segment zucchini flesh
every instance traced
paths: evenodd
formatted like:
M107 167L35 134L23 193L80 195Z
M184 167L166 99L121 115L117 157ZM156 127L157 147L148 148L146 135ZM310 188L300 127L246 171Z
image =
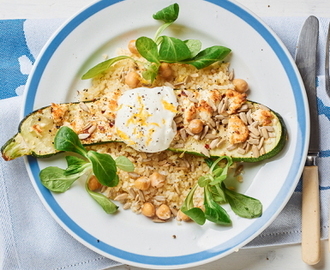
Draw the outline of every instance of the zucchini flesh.
M72 103L54 104L39 109L31 113L22 120L20 124L18 133L1 147L2 157L6 160L11 160L26 155L31 155L37 157L47 157L56 154L58 151L53 147L55 134L60 127L64 125L68 126L78 133L83 144L88 145L113 142L121 142L120 138L115 133L114 125L115 113L115 103L110 99L103 98L93 101ZM287 131L283 120L280 115L268 109L271 115L272 137L264 140L263 152L256 155L252 148L242 152L244 142L233 146L225 139L229 129L224 126L220 126L218 132L223 139L217 146L211 149L210 146L213 140L208 138L201 139L194 136L189 136L183 141L179 137L179 132L169 148L169 150L207 156L214 157L226 155L232 157L234 161L256 162L273 157L279 153L283 148L287 139ZM264 106L250 101L245 101L253 112Z

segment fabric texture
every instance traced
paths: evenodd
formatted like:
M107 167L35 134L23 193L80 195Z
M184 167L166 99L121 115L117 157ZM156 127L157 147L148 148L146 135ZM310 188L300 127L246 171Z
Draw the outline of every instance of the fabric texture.
M16 269L26 270L51 269L102 269L119 264L90 250L78 242L57 224L42 204L33 188L28 176L23 159L6 162L0 158L0 269ZM0 21L0 126L0 145L4 144L16 132L20 117L20 112L24 101L22 96L27 77L42 47L54 31L63 22L62 18L48 20L6 20ZM321 130L321 152L318 160L320 180L321 214L321 233L322 239L328 238L328 219L330 190L330 180L328 176L330 172L330 141L326 131L330 130L330 101L325 92L324 81L324 73L325 41L329 19L320 18L320 28L318 64L318 101ZM289 202L280 214L270 226L250 243L246 247L250 248L263 246L298 243L301 241L301 183L299 183ZM303 23L306 18L275 18L262 18L278 35L290 52L294 56L298 36Z

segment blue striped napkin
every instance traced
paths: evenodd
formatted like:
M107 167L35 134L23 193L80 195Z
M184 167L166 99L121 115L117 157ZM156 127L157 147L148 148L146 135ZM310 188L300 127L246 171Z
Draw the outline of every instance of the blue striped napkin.
M7 163L0 159L0 269L7 269L102 269L119 264L93 252L76 241L57 224L42 205L30 182L22 158ZM53 19L49 20L0 20L0 131L0 146L16 132L20 115L19 111L23 103L22 95L27 77L36 58L42 47L50 36L63 21L62 19ZM325 39L329 20L320 18L320 25L318 83L318 100L321 129L321 151L319 160L320 176L321 218L321 233L322 239L328 238L328 218L330 194L330 165L330 139L326 132L330 129L330 99L325 95L324 80L324 55ZM276 220L262 233L250 243L246 247L255 247L297 243L301 242L301 183L299 183L291 199ZM294 56L298 35L305 18L262 18L277 33L289 50Z

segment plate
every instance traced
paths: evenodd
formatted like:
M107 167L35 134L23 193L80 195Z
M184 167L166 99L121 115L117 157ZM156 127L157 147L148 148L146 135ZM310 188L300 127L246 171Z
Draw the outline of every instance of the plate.
M248 166L240 191L258 199L262 202L264 209L262 217L250 220L237 217L228 209L233 221L233 227L222 227L208 223L202 226L192 223L178 223L174 221L162 224L154 223L142 216L127 210L115 215L108 215L90 199L82 184L77 184L64 194L53 194L41 185L38 176L40 169L52 165L65 167L62 156L57 156L47 159L26 158L26 163L32 183L44 205L60 225L76 239L94 251L116 261L144 268L178 269L201 265L223 257L242 247L258 235L271 223L284 207L296 186L302 171L307 150L309 129L307 103L303 85L294 62L287 50L277 36L259 19L245 8L231 1L179 0L180 14L171 34L183 39L188 38L199 38L205 47L217 44L226 46L232 49L231 66L235 71L236 76L248 80L251 90L249 99L257 101L268 106L282 115L288 128L289 140L286 147L281 154L266 162ZM90 82L80 80L81 75L90 67L103 60L103 54L114 55L116 48L126 46L128 41L143 35L152 37L160 23L151 18L154 13L170 4L168 0L129 0L125 1L103 0L90 5L65 23L52 37L43 49L29 77L25 97L24 116L37 108L48 105L52 102L65 102L77 100L77 90L81 90L89 86Z

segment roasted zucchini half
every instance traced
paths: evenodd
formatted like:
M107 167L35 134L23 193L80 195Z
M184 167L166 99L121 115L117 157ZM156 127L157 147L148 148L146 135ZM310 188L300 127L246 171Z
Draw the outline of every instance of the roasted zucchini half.
M284 121L279 114L260 104L246 100L238 111L224 117L215 117L211 122L205 123L201 132L194 134L185 124L177 123L177 133L168 150L210 157L214 157L226 155L232 157L234 161L255 162L270 158L278 154L283 148L287 139L287 132ZM35 110L24 118L20 123L18 133L4 144L1 149L2 157L6 160L11 160L26 155L31 155L37 157L48 157L58 152L54 147L54 138L57 131L61 126L68 126L76 132L84 145L88 145L121 141L120 137L116 135L114 125L116 103L107 98L102 98L97 100L86 102L55 104Z

